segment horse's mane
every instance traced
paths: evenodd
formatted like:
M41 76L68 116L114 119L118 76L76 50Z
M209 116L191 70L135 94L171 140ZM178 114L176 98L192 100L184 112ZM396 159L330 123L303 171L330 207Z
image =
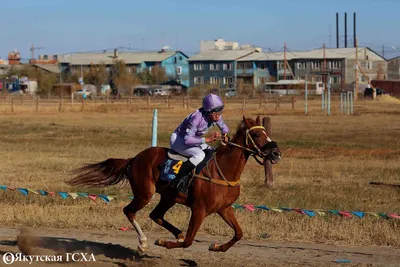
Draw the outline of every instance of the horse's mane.
M242 121L240 121L237 126L236 128L236 132L235 133L231 139L232 140L236 140L236 139L238 135L243 133L246 127L245 123ZM221 144L216 148L216 150L218 153L222 153L228 150L232 149L232 146L225 146Z

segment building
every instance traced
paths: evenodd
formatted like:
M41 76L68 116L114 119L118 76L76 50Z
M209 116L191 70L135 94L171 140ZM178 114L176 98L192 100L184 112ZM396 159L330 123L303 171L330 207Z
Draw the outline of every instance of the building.
M400 80L400 56L397 57L392 59L391 58L388 62L388 80Z
M255 49L261 53L262 49L258 47L254 47L252 46L247 44L239 45L239 43L235 41L226 41L222 39L218 39L214 40L204 40L200 42L200 53L206 52L212 50L253 50Z
M110 68L117 60L121 60L125 62L127 73L138 74L147 69L150 71L156 65L164 68L169 79L173 79L188 87L189 85L189 81L188 56L179 51L168 51L164 49L158 52L118 52L118 50L114 50L114 52L94 53L78 53L63 55L58 58L60 63L62 72L71 73L76 73L81 75L93 65L105 64L107 69L110 70Z
M251 53L237 60L237 80L247 84L252 84L255 88L270 80L294 79L301 80L307 79L312 82L321 82L324 75L329 74L329 78L332 85L337 87L341 87L345 84L353 84L355 81L355 66L356 54L354 48L341 48L337 49L320 49L297 52L280 52ZM368 47L358 49L359 74L358 81L363 88L368 81L367 76L370 80L375 79L386 79L388 65L386 60ZM285 56L287 63L286 69L284 68Z
M213 85L216 87L225 88L233 87L237 78L237 64L239 59L256 52L255 50L249 50L209 50L199 53L188 59L189 63L190 83L189 82L190 87L199 86L206 84Z

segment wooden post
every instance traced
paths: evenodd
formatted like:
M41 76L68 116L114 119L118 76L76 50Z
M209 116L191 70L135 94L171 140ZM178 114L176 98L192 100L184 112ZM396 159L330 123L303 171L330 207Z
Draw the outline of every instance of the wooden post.
M183 107L185 110L186 106L185 95L184 97L183 95Z
M243 100L243 110L247 109L246 108L246 97L244 97Z
M296 103L295 97L292 97L292 110L296 109L295 108L295 101Z
M71 102L73 105L74 101L74 93L71 93Z
M15 98L11 97L11 111L13 114L14 110L14 99Z
M60 97L59 110L59 112L62 112L63 99Z
M267 187L272 188L274 183L273 177L272 166L271 162L269 160L265 160L264 162L265 178L264 183ZM268 117L264 117L262 121L263 125L265 128L268 136L270 137L272 132L272 130L271 119Z
M276 106L275 110L278 110L279 108L279 96L277 96L276 99Z
M41 97L37 96L36 99L36 112L40 111L39 110L39 98Z
M358 88L358 67L359 69L358 60L358 39L357 37L355 41L356 47L356 51L355 58L356 56L355 71L355 81L354 96L354 100L357 100ZM373 87L373 99L377 98L376 97L376 91Z
M225 93L224 96L223 100L224 106L226 106L227 98Z
M189 111L190 107L190 98L188 95L187 100L187 108Z
M263 94L260 94L259 105L259 109L263 108L262 107Z
M85 101L82 97L82 102L81 111L84 111L85 107Z
M150 107L150 96L148 96L147 99L147 106Z

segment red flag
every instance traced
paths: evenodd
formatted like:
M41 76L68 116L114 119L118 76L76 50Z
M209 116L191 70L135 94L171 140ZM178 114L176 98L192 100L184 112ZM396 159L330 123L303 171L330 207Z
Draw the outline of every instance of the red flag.
M347 217L351 217L351 216L350 212L343 211L339 211L339 214L344 216Z
M96 203L96 195L88 195L88 197Z
M246 204L248 205L244 205L242 206L248 210L253 212L255 210L254 205L250 204Z

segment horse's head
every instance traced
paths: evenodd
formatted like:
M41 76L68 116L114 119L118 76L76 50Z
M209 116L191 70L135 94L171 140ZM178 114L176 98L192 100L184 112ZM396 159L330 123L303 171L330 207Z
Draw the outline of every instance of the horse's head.
M244 144L246 148L253 151L253 155L258 156L265 160L270 160L272 164L277 163L281 158L281 153L276 142L272 141L268 135L265 128L261 125L260 116L257 116L256 120L243 116L243 125L244 135L245 141L244 139Z

